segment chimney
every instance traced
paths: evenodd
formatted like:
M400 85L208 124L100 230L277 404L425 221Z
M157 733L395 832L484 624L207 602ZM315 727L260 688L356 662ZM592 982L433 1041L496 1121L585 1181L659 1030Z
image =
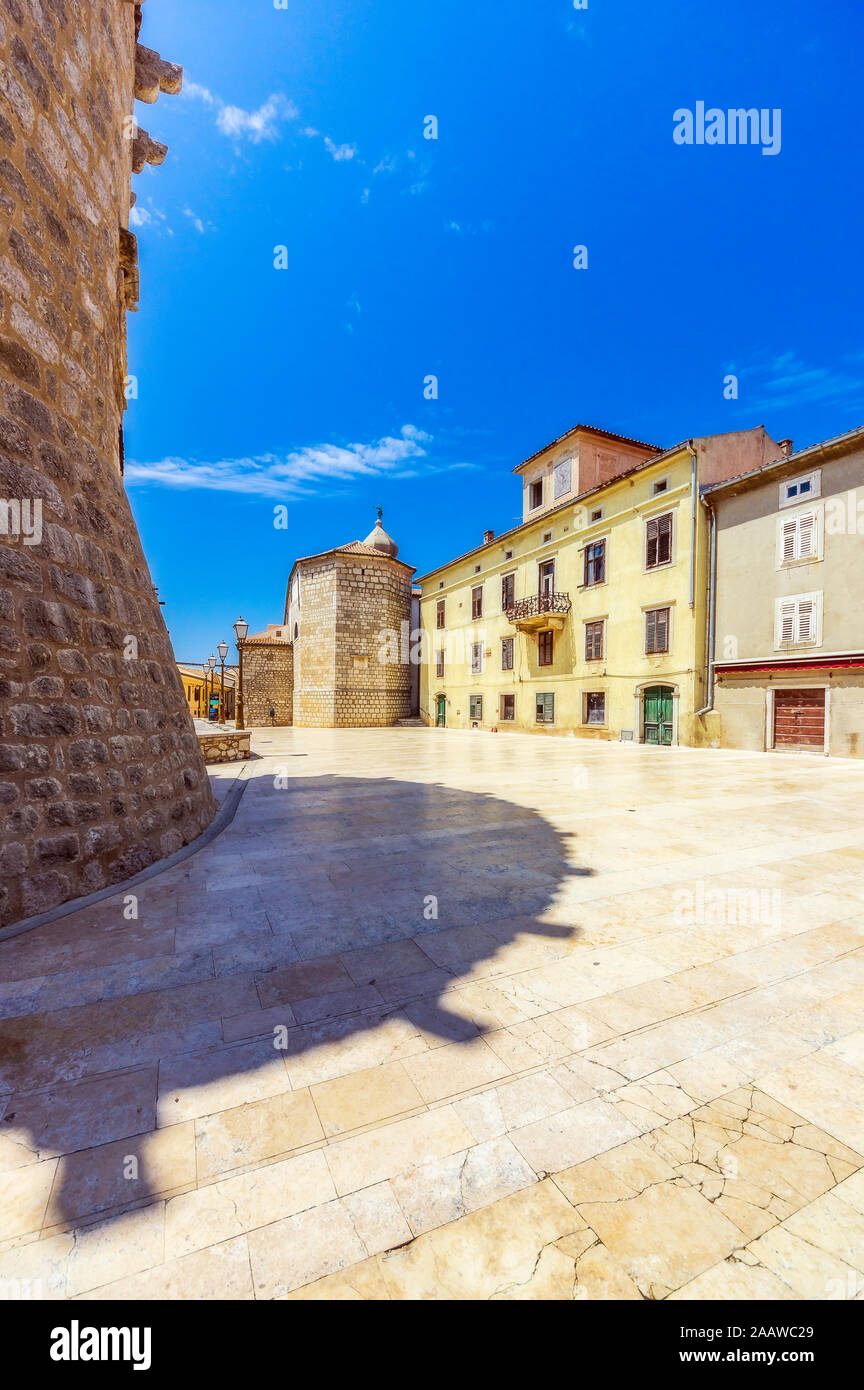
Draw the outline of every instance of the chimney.
M794 452L794 445L792 439L787 438L779 441L779 447L783 455L788 459Z
M495 535L494 530L486 530L483 534L483 543L484 545L488 544L493 541Z

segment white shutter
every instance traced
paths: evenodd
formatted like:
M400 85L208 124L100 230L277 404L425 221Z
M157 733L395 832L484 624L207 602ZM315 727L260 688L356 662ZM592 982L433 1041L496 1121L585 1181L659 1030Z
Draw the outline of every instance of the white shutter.
M778 608L778 631L777 635L778 645L795 641L796 617L796 604L794 600L780 601Z
M803 513L797 518L798 530L798 545L796 558L802 559L814 556L816 552L817 530L817 520L815 512Z
M797 521L794 519L783 523L782 530L781 563L787 563L794 561L796 557L797 537Z
M803 599L797 601L797 631L795 640L802 642L811 642L815 635L815 602L811 599Z

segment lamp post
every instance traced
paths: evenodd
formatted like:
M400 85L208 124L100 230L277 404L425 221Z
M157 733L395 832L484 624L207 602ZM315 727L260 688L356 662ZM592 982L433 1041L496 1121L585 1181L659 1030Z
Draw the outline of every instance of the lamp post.
M238 686L236 699L235 726L237 730L245 730L244 713L243 666L243 645L248 632L248 624L240 616L233 625L238 653Z
M208 659L208 668L210 672L210 692L207 705L207 717L209 721L211 717L210 712L210 706L213 696L215 688L215 669L217 662L215 655L211 654Z
M229 650L228 643L223 640L217 647L217 651L221 662L221 676L219 706L219 723L224 725L225 721L224 694L224 671L225 659Z

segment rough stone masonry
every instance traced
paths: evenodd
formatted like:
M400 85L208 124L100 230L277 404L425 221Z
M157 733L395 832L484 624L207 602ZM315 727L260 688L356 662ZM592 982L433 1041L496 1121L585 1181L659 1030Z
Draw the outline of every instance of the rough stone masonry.
M125 313L138 302L136 237L128 229L131 171L163 160L166 150L132 123L133 97L149 102L180 87L183 71L137 43L141 6L122 0L0 0L0 608L0 927L125 878L197 837L216 810L161 614L124 488L122 430L126 378Z

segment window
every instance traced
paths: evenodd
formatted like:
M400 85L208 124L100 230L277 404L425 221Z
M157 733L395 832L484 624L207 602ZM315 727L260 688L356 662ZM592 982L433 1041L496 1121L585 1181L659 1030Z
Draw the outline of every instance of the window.
M554 592L555 574L555 566L554 561L549 560L541 563L538 567L538 592L542 595L550 595Z
M783 481L780 485L780 508L790 506L802 501L821 496L821 469L814 472Z
M439 581L439 589L442 589L444 586L444 581L442 580L443 581Z
M538 644L538 663L542 666L548 666L553 664L554 634L552 630L544 630L539 633Z
M515 719L515 694L502 694L500 698L500 719L503 721L511 721Z
M800 513L778 523L778 566L793 564L801 561L821 558L819 514L815 509Z
M605 692L587 692L584 697L583 723L587 724L602 725L606 723Z
M669 631L670 611L669 607L647 610L645 614L645 655L666 653L669 649Z
M598 620L585 623L585 661L591 661L603 660L604 650L604 620Z
M482 674L483 668L483 642L476 642L471 644L471 674Z
M646 524L646 557L645 562L646 570L667 564L671 561L672 545L672 514L668 513L656 518L650 519Z
M482 721L482 715L483 699L482 695L470 695L469 699L470 703L470 719L473 723Z
M445 670L445 656L444 649L440 649L436 654L436 678L443 678Z
M472 611L472 618L475 619L483 616L483 585L472 587L471 593Z
M513 556L512 550L506 550L504 556L505 560L510 560Z
M599 507L591 511L590 518L591 523L599 522L603 517L603 508Z
M543 487L542 478L540 480L533 482L529 485L529 510L533 510L538 508L542 505L543 495Z
M515 601L515 572L502 576L501 585L501 603L502 611L506 611L514 605Z
M514 666L514 638L511 636L501 639L501 670L512 670Z
M653 495L657 495L665 492L668 488L668 479L664 478L656 481L653 484Z
M481 569L481 565L477 564L479 565L475 565L474 570L474 574L480 573Z
M536 722L541 723L550 724L554 723L554 693L541 693L536 695Z
M791 645L819 645L821 641L822 611L822 594L817 592L799 595L786 599L777 599L775 606L775 648Z
M584 584L588 586L604 582L605 578L606 541L602 540L588 545L585 550Z
M548 531L543 534L543 542L544 544L552 540L552 531Z
M438 600L436 604L436 629L444 629L445 625L445 600Z

